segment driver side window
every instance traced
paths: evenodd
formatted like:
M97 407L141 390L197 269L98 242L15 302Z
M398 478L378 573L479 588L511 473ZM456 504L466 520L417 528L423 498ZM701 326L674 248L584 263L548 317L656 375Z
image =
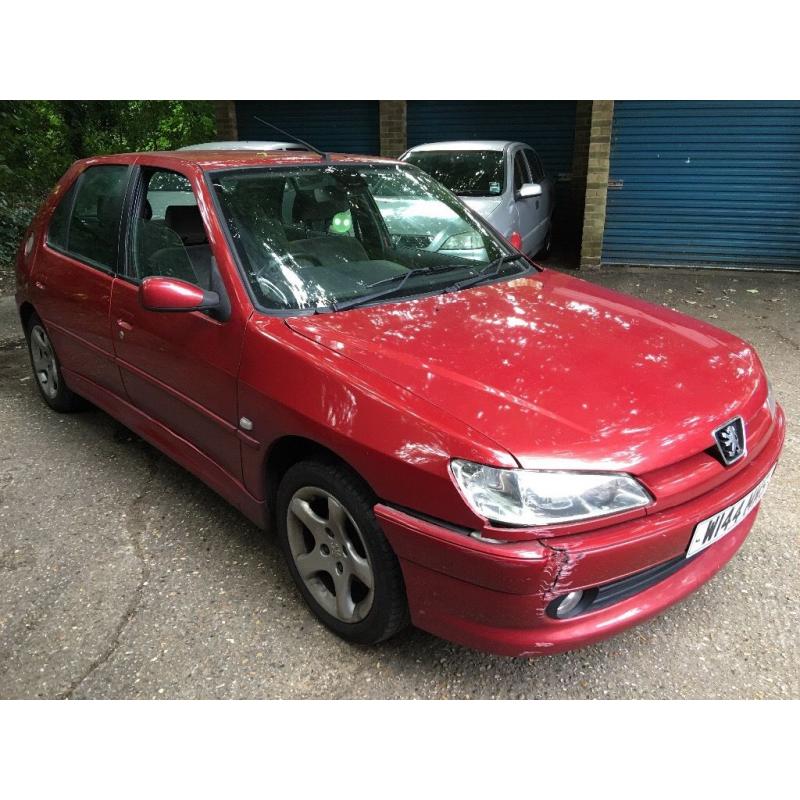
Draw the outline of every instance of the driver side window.
M530 170L531 176L534 183L541 183L544 179L544 170L537 154L532 149L527 149L525 152Z
M516 151L514 158L514 189L517 193L521 188L523 184L530 182L527 165L524 158L522 151Z
M166 170L145 170L143 177L144 192L134 224L133 235L133 265L138 279L154 275L178 278L205 289L211 289L212 254L199 208L188 177Z

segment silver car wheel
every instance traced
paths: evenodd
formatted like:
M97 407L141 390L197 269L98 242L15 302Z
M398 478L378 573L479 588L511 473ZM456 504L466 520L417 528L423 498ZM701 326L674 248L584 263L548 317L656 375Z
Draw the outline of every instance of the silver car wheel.
M374 595L374 574L362 536L357 525L345 507L331 494L317 487L306 486L296 490L287 508L287 529L289 546L295 566L305 586L324 610L341 622L354 624L365 618L372 606Z
M55 398L58 392L59 384L57 364L54 351L45 330L38 324L31 327L30 340L30 350L35 374L40 386L47 397L51 399Z

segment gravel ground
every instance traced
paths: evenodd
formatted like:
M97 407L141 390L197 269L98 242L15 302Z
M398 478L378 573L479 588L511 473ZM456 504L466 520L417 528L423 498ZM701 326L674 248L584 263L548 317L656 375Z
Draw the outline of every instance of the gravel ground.
M12 294L14 290L15 278L13 265L9 264L0 263L0 297L7 294Z
M628 270L589 274L587 278L714 322L745 337L758 347L790 422L786 449L754 530L737 557L705 587L655 620L601 644L567 654L527 660L493 657L452 645L413 629L372 650L344 644L316 623L293 590L275 544L198 481L98 410L67 416L51 413L37 397L11 297L0 301L0 698L36 698L339 698L800 698L800 573L797 490L800 485L800 442L794 422L800 412L800 279L795 275L708 271Z

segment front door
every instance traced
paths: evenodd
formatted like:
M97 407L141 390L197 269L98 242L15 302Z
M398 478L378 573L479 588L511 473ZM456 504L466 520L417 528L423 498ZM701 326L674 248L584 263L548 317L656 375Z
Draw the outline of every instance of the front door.
M224 321L205 312L154 312L143 309L137 292L142 279L153 274L179 278L210 289L214 263L205 225L190 178L173 171L143 167L138 175L139 187L132 208L128 240L126 275L116 279L111 301L111 328L118 361L127 394L136 407L200 450L236 479L241 480L241 464L237 425L237 377L245 320L244 312L234 304L229 318Z
M549 230L555 202L553 182L546 174L538 154L531 149L525 149L524 152L528 162L532 182L537 183L542 187L542 193L537 206L538 216L534 249L530 252L533 256L543 247Z

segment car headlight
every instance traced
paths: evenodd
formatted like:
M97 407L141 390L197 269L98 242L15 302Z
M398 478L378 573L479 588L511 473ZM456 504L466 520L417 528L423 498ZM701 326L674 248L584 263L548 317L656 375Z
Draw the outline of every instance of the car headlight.
M455 458L451 463L452 473L470 507L477 513L494 522L519 526L536 526L574 521L597 517L641 507L649 503L651 498L640 482L625 474L554 471L540 471L517 469L499 469Z
M441 246L440 250L474 250L483 248L483 241L481 236L475 232L468 232L450 236Z

